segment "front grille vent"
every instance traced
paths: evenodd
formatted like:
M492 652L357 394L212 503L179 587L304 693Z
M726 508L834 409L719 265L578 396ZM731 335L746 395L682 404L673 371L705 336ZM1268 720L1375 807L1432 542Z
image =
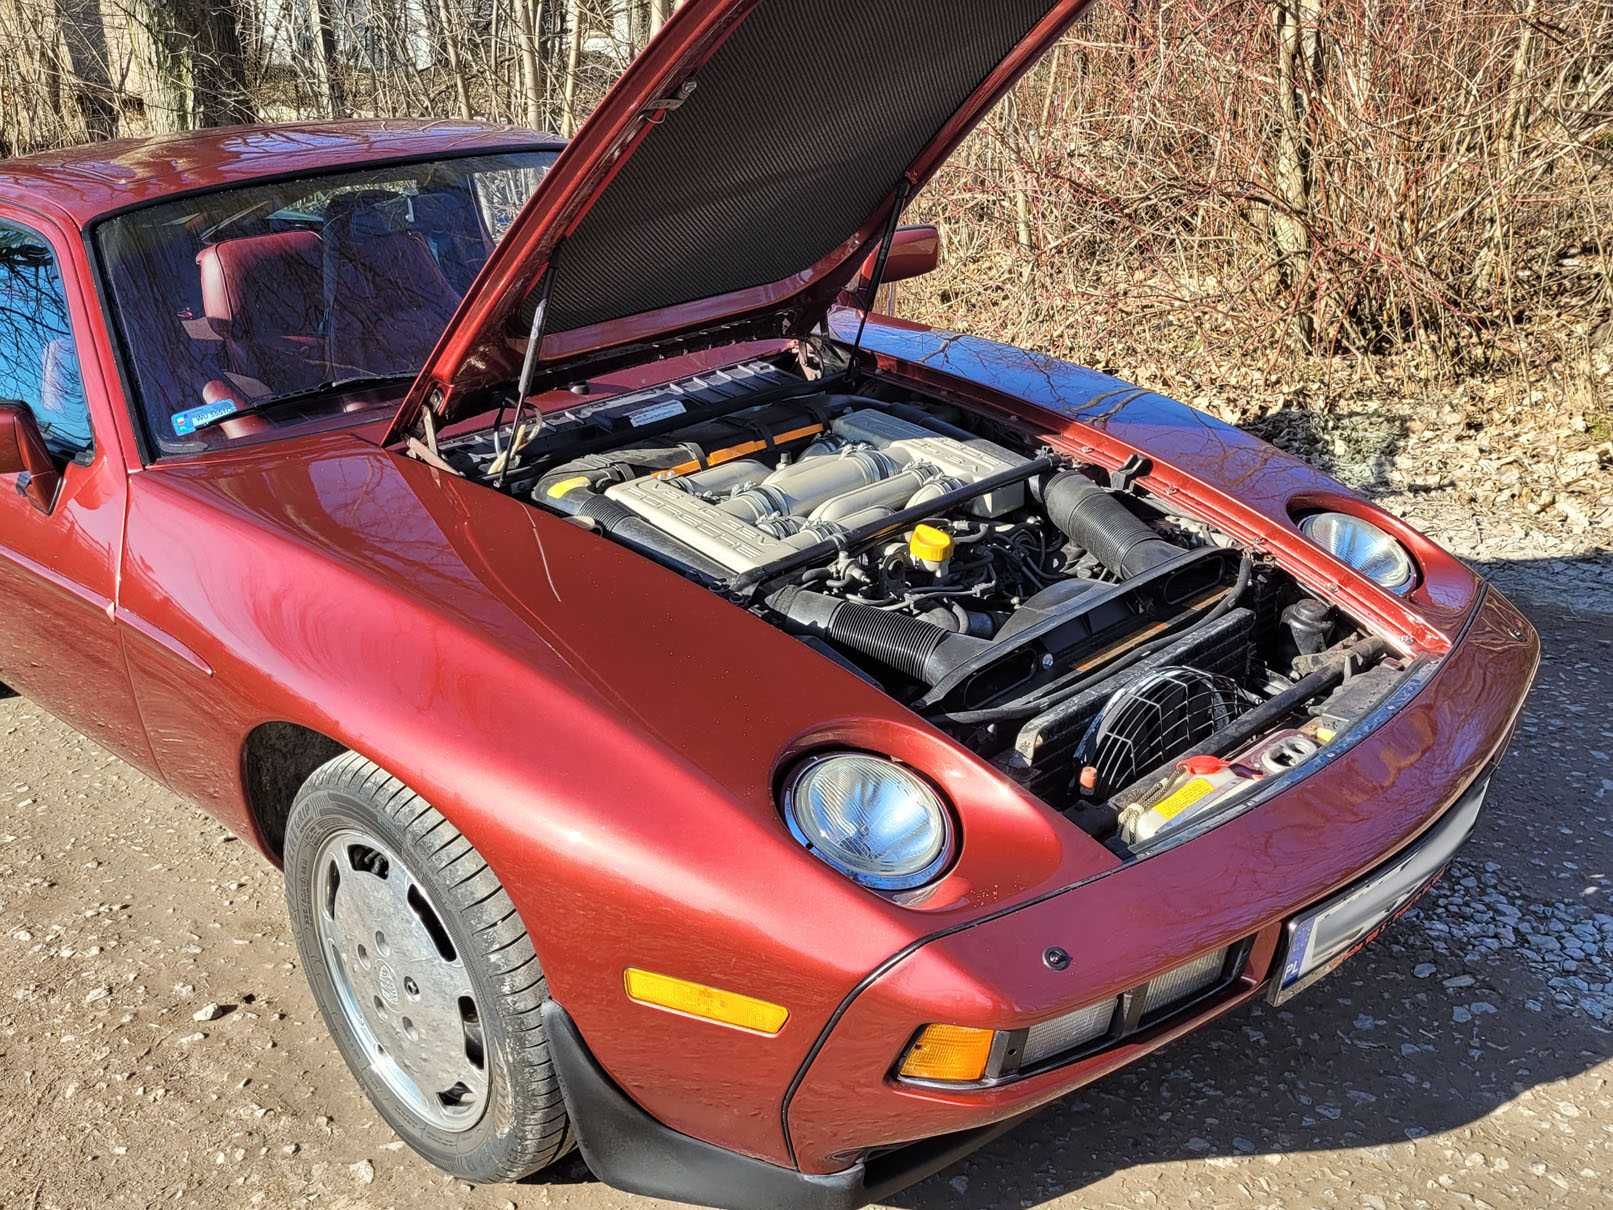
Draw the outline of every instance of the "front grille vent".
M1223 948L1203 955L1162 974L1148 983L1144 995L1144 1014L1149 1015L1174 1006L1193 997L1220 980L1226 964L1227 950Z
M1118 997L1100 1001L1038 1023L1012 1037L1007 1052L1011 1069L998 1078L1010 1079L1100 1050L1155 1024L1216 991L1229 987L1240 973L1250 948L1248 941L1200 954Z

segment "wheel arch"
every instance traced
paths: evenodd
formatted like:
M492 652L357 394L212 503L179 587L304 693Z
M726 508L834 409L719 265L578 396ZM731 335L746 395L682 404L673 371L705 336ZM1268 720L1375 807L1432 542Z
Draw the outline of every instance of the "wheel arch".
M460 804L439 801L415 774L424 772L406 762L397 764L362 744L350 742L318 728L283 718L256 723L242 741L240 758L241 782L248 820L259 850L278 866L283 865L286 825L298 792L317 769L337 756L353 753L408 787L441 813L446 820L476 845L480 834L476 813L462 810Z
M471 844L503 887L508 887L503 866L484 844L486 817L447 796L437 793L425 766L402 757L401 749L394 748L395 762L364 744L348 741L315 727L285 719L261 721L249 730L241 745L241 773L248 823L258 849L279 868L284 869L286 828L298 793L316 771L336 757L352 754L415 793ZM551 970L544 938L530 914L516 907L545 973Z
M241 777L250 820L260 847L277 865L282 863L286 823L296 794L314 770L336 756L350 750L346 744L318 730L293 722L276 720L258 724L246 735L241 754Z

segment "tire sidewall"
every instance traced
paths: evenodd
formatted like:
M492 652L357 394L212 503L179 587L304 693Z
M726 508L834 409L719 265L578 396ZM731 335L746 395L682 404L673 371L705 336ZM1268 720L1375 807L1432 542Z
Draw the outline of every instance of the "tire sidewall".
M510 1070L505 1001L461 920L450 889L444 887L403 826L362 798L328 786L313 786L301 793L288 821L284 851L287 901L301 961L317 1006L344 1059L372 1103L400 1137L437 1166L473 1181L486 1182L488 1173L505 1170L520 1144L514 1127L520 1116L515 1100L518 1084ZM329 836L353 827L374 832L403 860L413 878L427 887L440 920L462 960L471 983L480 1016L489 1089L487 1108L474 1126L464 1131L446 1131L424 1120L403 1103L369 1066L356 1060L366 1048L348 1023L326 958L320 948L315 918L315 858Z

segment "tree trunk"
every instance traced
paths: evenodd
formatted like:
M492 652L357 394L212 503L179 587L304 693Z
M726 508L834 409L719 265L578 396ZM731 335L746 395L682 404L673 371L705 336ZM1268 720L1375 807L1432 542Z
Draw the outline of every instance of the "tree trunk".
M140 89L148 122L154 133L169 133L192 127L190 61L187 40L180 31L179 16L172 5L159 0L143 0L129 24L129 32L141 62Z
M1515 176L1528 120L1530 91L1526 83L1535 38L1538 0L1530 0L1521 20L1521 29L1509 75L1505 107L1500 116L1494 146L1499 179L1510 180ZM1498 185L1493 191L1492 220L1474 265L1473 281L1479 291L1486 292L1493 288L1501 274L1512 221L1512 202Z
M437 0L443 44L455 90L459 114L462 119L469 120L473 117L471 106L468 83L462 55L459 23L452 19L453 14L449 6L450 0Z
M246 61L238 21L240 0L146 0L131 27L142 44L149 75L146 110L154 130L161 132L254 121L256 114L247 88Z
M576 111L576 92L583 39L582 20L583 16L580 0L572 0L569 16L568 45L562 105L562 135L568 139L575 134L578 126Z
M674 0L649 0L649 34L652 38L660 29L671 14L675 6Z
M1320 40L1321 0L1272 0L1277 38L1277 136L1272 173L1277 205L1272 208L1270 226L1276 257L1279 288L1293 296L1300 344L1307 350L1314 346L1316 334L1316 308L1299 297L1311 287L1311 141L1308 118L1311 99L1320 82L1322 63Z
M41 56L42 82L45 95L46 112L59 120L63 110L61 91L61 66L55 29L46 29L41 31L40 45L42 52Z
M73 95L88 136L93 141L110 139L116 135L119 113L117 94L111 82L108 43L99 0L58 0L57 12L73 75Z
M543 52L541 42L544 19L544 0L514 0L518 25L520 49L521 85L524 96L527 125L534 129L541 129L544 125L546 86L543 68Z
M327 118L341 118L349 115L335 29L331 19L329 0L309 0L308 16L312 27L310 31L314 70L322 104Z
M212 126L254 122L257 116L248 89L245 54L240 31L240 0L189 0L186 7L193 47L194 113L196 126Z

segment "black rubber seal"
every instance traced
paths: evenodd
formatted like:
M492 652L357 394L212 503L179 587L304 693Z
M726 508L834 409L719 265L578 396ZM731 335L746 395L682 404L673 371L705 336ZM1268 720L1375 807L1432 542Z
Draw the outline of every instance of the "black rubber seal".
M545 1037L582 1155L595 1176L612 1186L631 1193L732 1210L853 1210L884 1198L956 1162L1023 1120L1023 1115L972 1130L943 1135L898 1148L834 1174L807 1174L740 1154L676 1132L638 1107L599 1066L570 1016L551 999L540 1007Z

